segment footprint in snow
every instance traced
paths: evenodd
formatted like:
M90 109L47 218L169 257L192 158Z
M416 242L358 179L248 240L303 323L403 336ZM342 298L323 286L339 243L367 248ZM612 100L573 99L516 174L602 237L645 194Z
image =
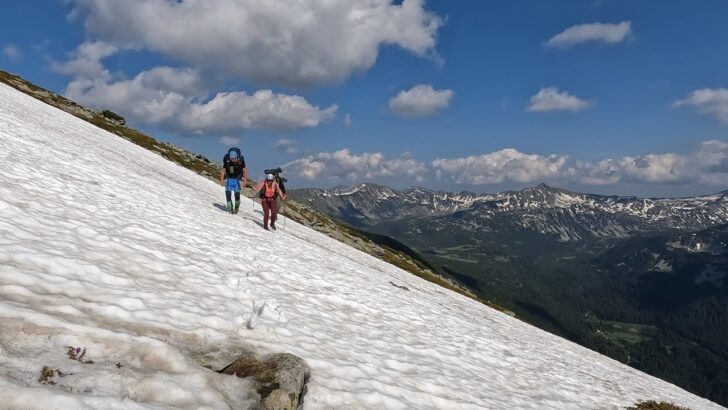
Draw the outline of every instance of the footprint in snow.
M246 324L247 329L252 330L256 327L260 317L262 316L266 309L267 301L263 301L262 305L258 306L255 301L252 301L252 310L251 315Z

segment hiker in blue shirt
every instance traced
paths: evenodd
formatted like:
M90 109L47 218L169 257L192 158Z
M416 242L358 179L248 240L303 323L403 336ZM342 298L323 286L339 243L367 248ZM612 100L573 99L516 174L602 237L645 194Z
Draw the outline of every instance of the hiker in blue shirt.
M231 213L237 214L240 206L240 191L243 185L247 184L248 174L244 159L239 148L231 148L223 159L223 166L220 172L220 184L226 188L226 209ZM232 200L232 193L234 193L235 199L234 206ZM241 179L243 183L241 186Z

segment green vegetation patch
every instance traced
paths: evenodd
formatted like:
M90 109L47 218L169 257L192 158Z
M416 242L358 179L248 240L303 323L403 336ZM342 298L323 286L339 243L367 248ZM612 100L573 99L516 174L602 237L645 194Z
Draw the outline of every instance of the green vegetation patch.
M657 329L656 326L633 323L628 323L624 322L600 320L593 318L586 319L594 329L597 334L601 334L611 341L621 346L626 347L629 345L636 345L651 338L646 335L652 333Z

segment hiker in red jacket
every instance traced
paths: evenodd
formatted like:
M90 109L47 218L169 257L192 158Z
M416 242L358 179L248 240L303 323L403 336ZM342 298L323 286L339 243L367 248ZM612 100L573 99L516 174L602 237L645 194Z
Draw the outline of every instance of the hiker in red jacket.
M264 229L268 230L268 222L270 219L270 228L276 230L275 224L277 217L277 209L278 211L277 200L279 195L285 202L286 198L286 194L282 191L273 174L269 173L266 177L265 181L260 181L256 191L260 193L259 195L263 211L263 217Z

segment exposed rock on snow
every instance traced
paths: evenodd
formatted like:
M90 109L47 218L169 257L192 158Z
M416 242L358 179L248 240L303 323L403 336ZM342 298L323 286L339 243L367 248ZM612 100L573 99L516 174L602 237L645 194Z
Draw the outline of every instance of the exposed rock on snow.
M271 354L259 359L253 352L245 352L232 363L220 371L224 374L233 375L243 378L251 377L256 382L256 390L261 396L262 407L266 410L293 410L297 409L305 391L305 385L310 376L310 370L307 364L300 358L291 354Z

